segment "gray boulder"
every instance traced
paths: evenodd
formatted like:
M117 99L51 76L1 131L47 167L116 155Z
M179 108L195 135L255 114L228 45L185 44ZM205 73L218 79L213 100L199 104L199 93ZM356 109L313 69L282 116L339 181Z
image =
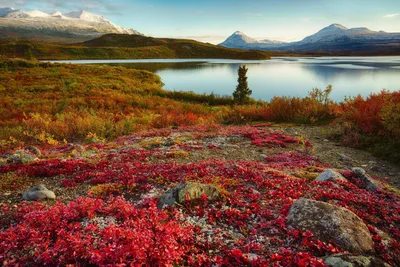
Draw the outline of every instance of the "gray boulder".
M55 193L52 191L48 190L45 186L41 184L42 185L35 186L23 193L22 199L25 200L39 200L48 199L55 199L56 197Z
M381 260L374 257L364 256L355 256L339 254L335 254L337 255L332 255L324 258L324 262L326 266L333 267L390 267L392 266L386 263Z
M375 191L379 189L380 189L380 187L376 181L369 175L368 175L364 169L360 168L356 167L358 168L352 168L352 170L356 175L356 176L365 186L368 191Z
M176 202L181 204L185 202L187 197L191 201L195 201L200 199L203 194L207 195L208 199L212 201L212 200L216 200L220 198L220 192L214 185L197 183L186 183L177 186L165 192L159 199L158 207L162 209L165 205L168 206L174 206Z
M333 241L343 249L353 253L363 254L364 253L369 253L374 251L374 244L372 240L370 232L364 222L354 213L344 208L332 205L328 203L306 199L299 199L294 203L290 209L287 219L288 224L291 228L300 229L304 231L311 231L316 238L324 242L329 242Z
M347 181L347 179L343 177L340 173L332 169L327 169L327 170L319 175L315 180L316 181Z

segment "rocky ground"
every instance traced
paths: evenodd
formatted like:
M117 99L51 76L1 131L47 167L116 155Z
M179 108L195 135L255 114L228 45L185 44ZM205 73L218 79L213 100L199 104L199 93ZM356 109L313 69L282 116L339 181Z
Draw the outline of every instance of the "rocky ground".
M5 265L85 265L132 264L156 266L191 266L400 266L400 220L399 167L375 158L368 153L343 146L326 138L324 128L261 124L251 126L211 126L155 130L124 137L109 143L94 139L91 144L70 144L49 148L25 148L5 154L0 161L0 199L1 203L0 260Z

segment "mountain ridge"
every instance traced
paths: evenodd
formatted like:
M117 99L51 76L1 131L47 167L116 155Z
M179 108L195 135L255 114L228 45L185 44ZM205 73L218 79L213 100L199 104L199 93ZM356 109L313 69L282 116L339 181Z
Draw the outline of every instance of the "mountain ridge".
M218 45L231 48L266 50L274 50L295 52L299 52L346 53L357 53L359 50L367 52L371 49L371 53L379 53L400 54L400 33L390 33L383 31L373 31L365 27L348 28L338 23L334 23L322 29L316 33L306 37L300 41L294 42L277 42L273 43L269 42L262 42L248 36L241 32L240 35L236 32L230 36L223 42ZM240 38L244 36L247 38Z
M1 39L20 38L37 41L48 41L57 40L60 42L72 43L85 41L110 33L143 35L139 32L132 29L127 29L113 23L102 16L94 14L84 10L76 11L65 13L58 11L51 13L46 13L39 10L27 11L18 10L10 7L0 8L0 30L5 33L0 36Z

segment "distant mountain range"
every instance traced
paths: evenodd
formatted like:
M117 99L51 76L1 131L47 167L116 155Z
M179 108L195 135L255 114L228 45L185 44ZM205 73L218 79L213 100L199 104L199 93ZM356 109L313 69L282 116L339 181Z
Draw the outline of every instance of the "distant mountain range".
M21 10L17 10L11 7L0 8L0 39L20 38L39 41L76 42L84 41L92 39L108 33L129 34L141 35L138 31L131 29L126 29L115 24L106 19L102 16L96 15L83 10L78 12L62 13L58 11L51 13L47 13L37 10L26 12Z
M349 29L342 25L338 24L333 24L298 42L283 42L267 40L263 40L259 41L252 38L239 31L235 32L222 43L218 45L231 48L259 50L276 50L288 52L311 53L328 53L351 54L400 54L400 33L389 33L382 31L373 31L366 28L353 28Z

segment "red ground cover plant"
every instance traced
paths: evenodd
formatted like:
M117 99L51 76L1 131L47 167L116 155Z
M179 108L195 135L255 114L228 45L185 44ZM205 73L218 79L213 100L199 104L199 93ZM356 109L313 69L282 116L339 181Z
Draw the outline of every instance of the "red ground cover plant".
M7 266L14 266L20 264L32 266L77 264L81 266L92 264L103 266L108 265L127 264L153 266L168 266L181 261L193 243L193 227L182 224L177 213L167 213L156 208L155 204L151 203L146 209L136 209L133 205L121 198L114 198L106 202L100 199L84 198L78 198L67 205L59 203L52 207L40 206L27 207L24 203L17 212L21 222L14 226L0 232L0 260Z
M327 167L316 158L301 152L285 152L269 156L263 161L212 159L197 162L177 163L173 161L152 162L151 157L168 153L179 145L142 148L135 146L144 138L159 136L170 137L177 133L191 134L196 142L193 146L213 150L204 141L214 137L247 136L255 145L266 146L296 145L297 139L260 127L196 127L180 129L157 130L120 138L114 145L124 147L116 152L107 152L109 148L99 147L98 159L43 160L30 164L0 166L0 172L37 177L60 177L65 185L78 186L82 184L111 184L134 189L128 194L122 193L126 199L100 195L96 198L78 198L68 204L57 203L53 206L37 203L23 203L13 207L6 206L1 210L2 228L0 232L0 259L4 265L63 265L67 264L84 265L129 265L168 266L174 265L193 266L324 266L322 256L345 252L333 242L326 243L316 239L311 233L289 228L285 221L292 203L302 197L327 202L347 208L357 214L368 226L375 242L376 256L395 266L400 264L400 201L398 196L384 191L370 192L357 183L352 171L341 171L350 182L316 182L305 178L292 176L292 172L298 169L307 169L318 173ZM154 195L139 202L130 196L165 191L183 182L198 182L216 185L223 197L214 203L202 196L200 202L195 204L190 202L162 211L156 209ZM382 239L377 228L389 235L389 241ZM182 143L191 149L191 143Z

